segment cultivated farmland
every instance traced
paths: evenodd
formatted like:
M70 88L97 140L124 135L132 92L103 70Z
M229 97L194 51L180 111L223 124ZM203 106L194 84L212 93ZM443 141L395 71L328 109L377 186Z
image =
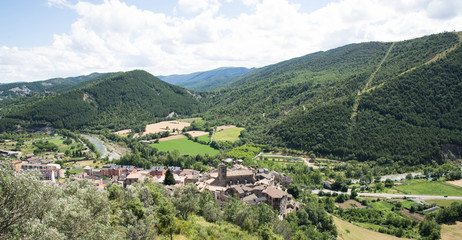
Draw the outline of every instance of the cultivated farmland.
M204 145L187 139L185 138L181 138L183 139L177 139L165 141L160 141L162 142L150 144L150 146L156 148L160 151L164 151L165 152L169 151L172 152L173 150L177 150L183 155L191 155L204 154L215 155L219 153L219 151L213 148L208 145Z

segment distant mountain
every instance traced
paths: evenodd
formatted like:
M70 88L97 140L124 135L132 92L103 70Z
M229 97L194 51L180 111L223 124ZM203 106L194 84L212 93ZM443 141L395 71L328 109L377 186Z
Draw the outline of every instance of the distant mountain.
M184 87L193 90L213 90L221 88L234 79L247 73L254 69L250 69L242 67L225 67L207 71L188 74L180 75L158 76L158 78L169 83Z
M92 74L75 77L61 78L55 78L47 80L31 82L21 82L4 84L0 85L0 98L4 100L7 99L12 99L35 93L43 93L54 94L78 88L88 83L99 80L106 77L116 74L117 73L92 73Z
M187 115L199 112L201 106L198 100L199 96L183 88L166 83L144 71L136 70L108 77L75 90L69 91L28 105L9 114L0 120L0 131L19 125L26 128L40 126L52 126L58 128L76 129L87 128L95 129L106 128L121 128L141 124L145 121L152 121L158 118L164 118L172 112L181 115Z
M462 151L462 67L462 33L443 33L411 40L398 42L374 42L353 44L323 52L318 52L255 70L230 83L230 87L208 96L203 100L211 106L204 117L209 120L232 122L246 126L248 131L243 134L246 138L256 142L307 151L319 156L334 157L345 160L367 160L381 162L393 161L397 164L411 164L426 163L457 155Z

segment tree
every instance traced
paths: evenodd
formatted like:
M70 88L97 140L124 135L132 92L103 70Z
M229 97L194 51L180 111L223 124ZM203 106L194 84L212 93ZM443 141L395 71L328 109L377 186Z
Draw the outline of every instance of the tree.
M350 199L356 199L357 195L358 197L358 192L357 194L356 190L352 190L351 192Z
M3 166L0 162L0 239L8 239L13 238L17 234L24 234L25 232L24 226L36 216L37 212L41 207L42 199L41 197L43 185L39 180L39 173L36 171L31 171L15 176L12 170L8 166Z
M189 214L194 213L196 213L199 209L199 202L200 194L195 184L187 184L186 186L179 188L175 189L172 199L172 201L175 207L178 210L178 214L185 220L189 219L188 218Z
M291 184L288 189L287 192L293 196L294 198L298 198L301 192L301 190L299 186L300 185L295 184Z
M176 183L175 179L174 178L173 174L170 169L167 169L164 180L164 184L167 185L175 185Z
M393 187L394 183L393 180L392 180L388 178L385 180L385 187L389 188Z
M412 180L413 178L412 174L410 173L409 172L406 176L407 181L408 180Z
M433 220L429 220L425 219L427 220L422 221L419 227L419 231L420 235L428 239L436 240L441 238L440 230L441 232L441 227L438 223Z
M173 239L173 230L175 226L176 221L175 220L175 209L172 203L167 199L163 199L160 204L158 209L157 210L157 214L159 221L158 225L159 231L159 232L163 233L167 233L169 234L171 239Z

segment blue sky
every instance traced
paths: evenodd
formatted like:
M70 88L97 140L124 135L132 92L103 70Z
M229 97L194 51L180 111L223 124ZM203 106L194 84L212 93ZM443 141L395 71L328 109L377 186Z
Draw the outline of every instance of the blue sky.
M155 75L163 75L196 72L226 66L259 67L322 50L326 50L351 43L371 41L397 41L445 31L462 31L462 2L457 0L268 0L1 0L0 8L0 82L32 81L58 77L74 76L98 72L122 71L134 69L144 69Z

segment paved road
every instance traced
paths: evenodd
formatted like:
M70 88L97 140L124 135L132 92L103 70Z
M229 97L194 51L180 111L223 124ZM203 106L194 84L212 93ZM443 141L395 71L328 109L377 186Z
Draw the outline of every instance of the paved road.
M359 196L368 197L374 197L395 198L401 198L405 197L410 198L431 199L438 199L457 200L462 200L462 196L449 196L429 195L420 195L400 194L396 194L376 193L358 193ZM319 190L312 190L312 194L318 194ZM324 192L329 192L333 193L335 191L326 190L322 190ZM349 188L348 194L349 194L351 190ZM336 192L340 194L345 192Z
M450 196L430 195L420 195L400 194L393 194L375 193L358 193L359 196L372 197L378 197L397 198L401 198L405 197L412 198L431 199L438 199L457 200L462 200L462 196Z

